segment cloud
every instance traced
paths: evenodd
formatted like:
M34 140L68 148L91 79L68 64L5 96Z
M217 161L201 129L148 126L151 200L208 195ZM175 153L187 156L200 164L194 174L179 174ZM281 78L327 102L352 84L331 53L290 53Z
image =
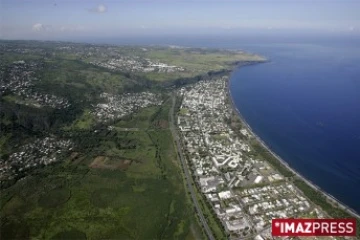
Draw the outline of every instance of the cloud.
M41 23L37 23L32 26L32 30L38 32L46 31L50 31L51 29L51 25L45 25Z
M107 7L105 5L101 4L100 3L97 7L90 9L89 8L89 12L99 13L103 13L107 12Z

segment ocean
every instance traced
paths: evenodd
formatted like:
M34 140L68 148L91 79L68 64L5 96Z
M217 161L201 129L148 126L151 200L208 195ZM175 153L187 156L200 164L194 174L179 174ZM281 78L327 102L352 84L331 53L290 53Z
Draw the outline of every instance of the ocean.
M230 82L230 89L236 106L256 134L278 155L302 175L324 190L355 210L360 213L360 49L360 45L324 44L303 44L272 44L246 45L241 48L267 56L271 61L267 63L244 67L233 72Z

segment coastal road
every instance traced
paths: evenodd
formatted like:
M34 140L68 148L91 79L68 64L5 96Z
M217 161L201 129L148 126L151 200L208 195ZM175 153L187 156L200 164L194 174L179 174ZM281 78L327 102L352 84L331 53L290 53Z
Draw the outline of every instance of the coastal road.
M187 187L191 195L191 198L195 207L197 214L199 217L201 224L205 230L207 237L211 240L215 240L215 238L205 218L201 208L198 201L196 194L196 190L192 184L192 177L182 150L179 137L178 136L177 131L174 125L174 111L176 99L175 94L175 92L172 96L172 106L169 113L170 114L169 119L169 124L172 135L177 147L178 155L180 159L181 165L185 174L185 178Z

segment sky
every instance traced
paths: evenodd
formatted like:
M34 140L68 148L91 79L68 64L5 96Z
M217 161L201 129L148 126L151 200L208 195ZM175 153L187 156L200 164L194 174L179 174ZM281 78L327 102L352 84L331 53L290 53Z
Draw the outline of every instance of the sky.
M296 32L311 33L320 33L325 32L337 34L360 34L360 0L354 0L203 0L105 0L101 1L93 0L0 0L0 39L67 39L93 37L115 37L167 35L193 35L224 34L237 35L242 34L272 32L286 32L290 34Z

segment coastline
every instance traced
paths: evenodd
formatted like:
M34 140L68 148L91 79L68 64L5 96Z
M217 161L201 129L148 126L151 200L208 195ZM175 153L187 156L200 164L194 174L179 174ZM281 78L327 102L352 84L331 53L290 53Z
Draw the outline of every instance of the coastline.
M330 194L323 190L318 186L303 176L289 165L289 164L274 152L266 144L258 135L256 135L239 110L236 106L233 99L230 89L230 83L232 74L229 74L227 82L227 95L231 106L234 112L236 112L241 122L252 135L260 145L264 148L275 158L280 162L282 166L295 175L298 179L302 180L305 184L314 190L321 193L323 197L325 197L327 201L331 200L334 203L338 205L337 207L333 206L334 208L338 208L344 211L350 215L359 219L360 219L360 213L358 213L353 209L346 205L336 198ZM241 67L238 64L237 68ZM313 202L311 199L304 194L308 198ZM325 212L329 215L331 214Z

